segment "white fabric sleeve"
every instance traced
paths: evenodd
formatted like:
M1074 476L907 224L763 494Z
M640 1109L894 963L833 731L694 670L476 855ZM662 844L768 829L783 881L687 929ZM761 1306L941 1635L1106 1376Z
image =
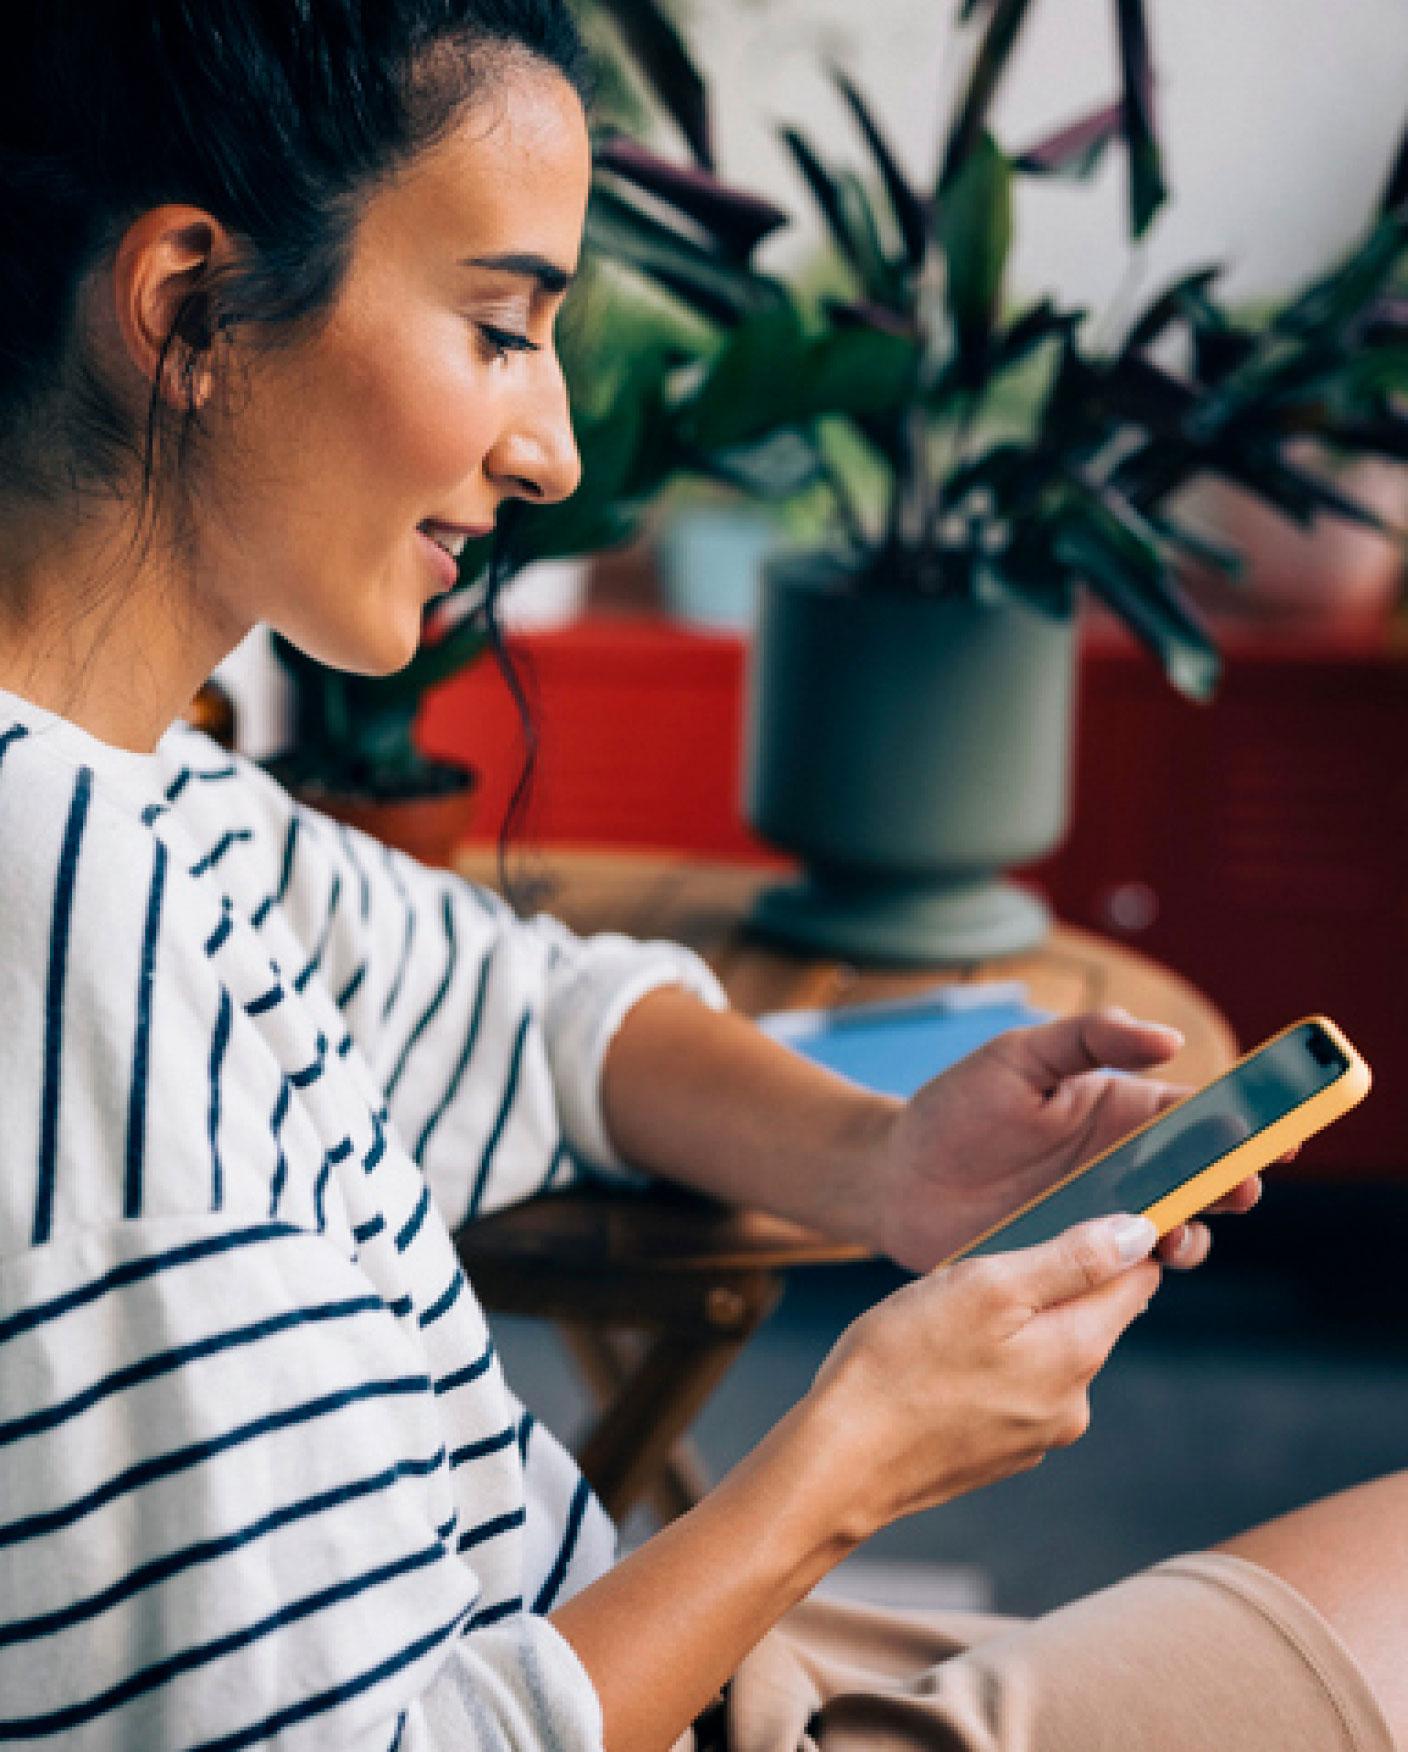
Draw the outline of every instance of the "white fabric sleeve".
M671 986L684 988L713 1010L727 1010L728 1000L719 981L699 956L679 945L656 941L643 943L611 932L579 938L555 919L539 915L529 926L545 947L543 1027L564 1133L572 1147L594 1166L624 1176L630 1172L607 1133L601 1100L602 1072L607 1050L629 1011L651 991Z

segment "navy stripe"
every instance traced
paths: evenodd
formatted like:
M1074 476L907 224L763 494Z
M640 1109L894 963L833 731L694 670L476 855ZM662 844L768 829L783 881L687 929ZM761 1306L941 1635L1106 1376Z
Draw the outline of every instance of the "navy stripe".
M405 920L402 945L397 967L382 1008L381 1021L386 1022L400 994L408 965L416 927L417 917L391 848L386 846L383 850L383 862L403 905Z
M422 1160L431 1135L453 1100L475 1049L481 1028L491 967L495 953L491 946L481 965L470 1021L459 1055L451 1073L445 1092L425 1123L412 1153L418 1165Z
M570 1168L574 1165L571 1153L565 1140L560 1140L551 1156L548 1167L539 1184L536 1192L541 1193L551 1190L557 1181L559 1171L565 1166Z
M316 1325L379 1310L385 1305L376 1294L299 1308L157 1353L117 1369L64 1400L53 1402L20 1418L0 1424L0 1446L54 1428L114 1394L179 1369L187 1363L230 1351L303 1325Z
M276 1216L288 1175L288 1160L282 1144L281 1133L291 1104L291 1086L286 1076L282 1082L270 1119L271 1134L276 1148L275 1169L271 1184L271 1195L269 1213L271 1219Z
M462 1271L457 1268L454 1276L447 1288L434 1303L418 1316L418 1324L423 1329L436 1321L444 1315L456 1301L465 1288L466 1280Z
M237 776L238 768L234 763L215 769L200 771L195 771L193 776L203 782L214 782L228 779Z
M162 804L149 804L142 810L140 819L145 826L150 827L163 815L170 812L169 806Z
M232 915L227 911L222 917L218 925L205 944L205 952L208 957L213 957L217 953L229 936L233 928Z
M223 1206L223 1166L220 1156L218 1138L221 1114L221 1076L223 1063L230 1036L232 1005L228 991L222 986L209 1059L210 1098L208 1127L211 1158L211 1209L218 1210Z
M124 1177L124 1216L132 1218L141 1212L150 1056L150 1038L152 999L157 944L167 859L166 847L155 840L153 876L150 886L139 970L136 1023L129 1094Z
M440 1008L452 982L458 957L458 946L453 907L448 893L442 896L441 916L447 947L445 965L439 984L403 1046L394 1068L385 1086L385 1093L388 1099L392 1096L403 1073L410 1054Z
M395 1244L398 1252L404 1252L419 1231L429 1208L430 1194L428 1185L422 1188L422 1192L412 1213L395 1237Z
M316 947L309 959L294 979L294 989L301 994L320 966L329 941L342 896L342 880L340 874L336 874L333 879L325 918Z
M189 782L193 775L190 767L184 767L166 789L165 793L168 803L174 803Z
M51 925L45 1004L45 1037L40 1140L32 1240L37 1245L47 1241L52 1230L58 1145L64 991L78 860L91 796L93 772L85 765L78 770L61 849Z
M448 1462L450 1468L455 1469L476 1459L500 1452L514 1444L516 1437L516 1426L510 1425L496 1434L462 1446L450 1452Z
M517 1092L524 1049L532 1016L530 1010L521 1018L515 1037L507 1080L496 1119L483 1153L472 1192L466 1222L478 1214L487 1185L493 1159L507 1122Z
M345 1009L350 1003L363 983L368 970L368 963L363 959L336 997L336 1001L340 1009Z
M370 917L371 887L369 877L357 853L354 837L350 829L339 821L335 826L346 856L358 879L359 887L359 910L361 918L364 922Z
M300 826L299 818L296 813L290 816L286 833L279 879L274 898L281 903L289 891Z
M133 1465L82 1497L53 1510L41 1511L0 1526L0 1547L17 1544L70 1525L109 1502L157 1479L168 1477L267 1434L337 1412L348 1405L369 1399L419 1394L430 1387L424 1375L377 1380L285 1408L235 1428L223 1434Z
M403 1739L409 1712L403 1711L397 1719L392 1740L386 1752L399 1752Z
M495 1353L494 1345L491 1341L483 1353L474 1362L437 1379L434 1383L434 1390L437 1395L445 1393L478 1379L487 1372L494 1359Z
M454 1635L468 1611L467 1607L459 1610L444 1624L358 1677L284 1709L232 1734L191 1747L188 1752L240 1752L243 1747L272 1739L287 1726L331 1709L399 1672Z
M534 1414L525 1410L517 1428L517 1439L521 1460L526 1464L529 1445L532 1433L537 1424Z
M402 1318L410 1313L414 1306L412 1298L408 1293L391 1301L388 1305L391 1312L398 1318Z
M515 1528L520 1527L525 1523L526 1516L524 1508L520 1508L495 1517L468 1529L457 1538L456 1551L461 1553Z
M402 1478L429 1476L439 1469L446 1457L443 1446L427 1459L405 1460L374 1474L284 1505L230 1533L200 1541L143 1564L97 1593L52 1611L0 1625L0 1648L48 1636L97 1616L141 1592L186 1571L215 1560L302 1520L378 1494L395 1486Z
M564 1580L577 1544L590 1495L590 1488L585 1478L579 1478L572 1500L561 1545L556 1559L534 1602L533 1611L540 1614L547 1612L555 1601Z
M30 733L26 724L16 722L0 734L0 762L9 749Z
M317 1081L324 1072L328 1047L327 1037L319 1030L316 1041L316 1057L300 1071L290 1074L289 1080L296 1087L302 1089Z
M387 1143L382 1121L379 1116L373 1114L373 1123L375 1130L374 1141L363 1160L363 1172L368 1175L373 1172L385 1155L387 1147Z
M285 990L280 982L276 981L272 986L257 998L250 1001L244 1006L247 1014L251 1017L262 1015L282 1002L285 995Z
M0 1723L0 1741L58 1733L100 1716L136 1697L167 1684L170 1680L258 1641L274 1631L400 1577L423 1569L445 1556L443 1547L438 1542L293 1602L242 1629L183 1650L134 1673L102 1693L39 1717L15 1718Z
M253 830L246 828L227 831L209 851L190 868L190 874L197 877L205 874L219 862L233 846L239 843L253 841L255 837Z
M112 1291L209 1257L272 1240L301 1237L304 1232L288 1224L266 1223L185 1244L161 1253L123 1263L88 1283L43 1302L27 1307L0 1323L0 1345L81 1307L88 1305Z
M356 1241L360 1244L365 1243L384 1230L385 1225L382 1215L378 1212L369 1220L354 1227L353 1234Z
M474 1613L466 1626L467 1634L486 1627L521 1613L523 1606L522 1596L513 1596Z

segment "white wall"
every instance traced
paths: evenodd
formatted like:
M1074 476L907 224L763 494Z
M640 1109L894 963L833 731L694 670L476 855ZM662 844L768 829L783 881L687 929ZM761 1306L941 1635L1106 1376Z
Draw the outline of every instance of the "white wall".
M1296 284L1350 242L1369 212L1408 114L1408 6L1401 0L1146 0L1157 68L1166 175L1176 195L1157 221L1138 273L1150 289L1181 268L1224 259L1232 269L1224 284L1233 296L1253 298ZM954 29L956 0L688 0L688 34L711 80L725 175L771 191L795 211L807 201L770 129L777 121L799 120L821 148L844 160L856 136L819 66L827 53L843 61L878 107L907 167L927 182L936 157L940 121L962 70ZM1000 140L1014 149L1117 94L1112 0L1036 0L995 114ZM1014 269L1016 291L1061 289L1068 301L1104 306L1124 273L1123 165L1111 155L1094 186L1023 183Z

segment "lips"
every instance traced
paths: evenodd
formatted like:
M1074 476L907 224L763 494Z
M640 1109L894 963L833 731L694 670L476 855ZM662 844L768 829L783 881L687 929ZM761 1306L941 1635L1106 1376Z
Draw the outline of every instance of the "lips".
M440 541L426 533L424 529L418 529L416 538L419 547L428 560L433 571L439 591L453 589L458 580L458 559Z
M435 568L442 589L452 589L458 580L458 561L468 541L491 533L493 525L477 527L452 524L429 518L416 527L418 539Z

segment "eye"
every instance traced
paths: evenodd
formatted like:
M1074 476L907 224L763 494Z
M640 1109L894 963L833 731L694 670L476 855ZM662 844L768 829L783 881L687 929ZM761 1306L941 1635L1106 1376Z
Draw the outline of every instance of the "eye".
M532 341L524 334L483 323L476 324L488 356L495 361L503 359L513 352L535 352L540 350L539 344Z

